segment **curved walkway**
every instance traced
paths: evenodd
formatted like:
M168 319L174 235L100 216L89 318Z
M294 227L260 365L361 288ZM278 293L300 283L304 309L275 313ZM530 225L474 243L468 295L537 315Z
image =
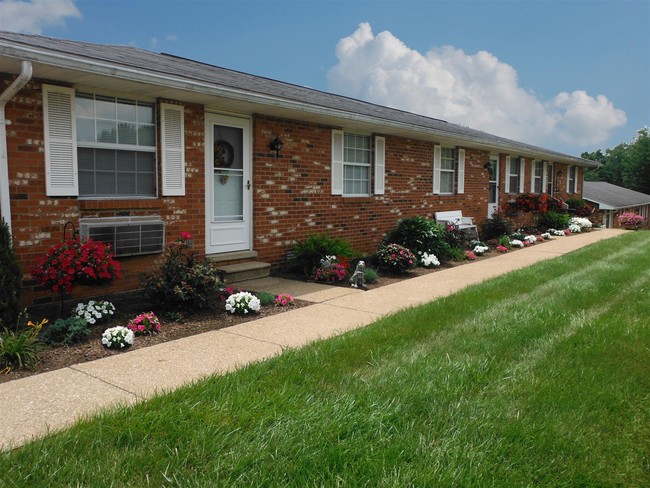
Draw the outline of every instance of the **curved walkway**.
M131 404L191 382L210 374L222 374L251 362L263 360L281 353L286 348L296 348L318 339L325 338L367 325L385 315L448 295L468 286L572 251L598 241L619 235L625 231L601 229L586 233L556 238L552 241L463 266L448 269L367 291L271 278L246 282L246 287L257 291L284 292L315 304L220 330L197 335L66 368L0 384L0 409L3 419L0 425L0 450L20 446L33 438L70 426L79 418L117 404Z

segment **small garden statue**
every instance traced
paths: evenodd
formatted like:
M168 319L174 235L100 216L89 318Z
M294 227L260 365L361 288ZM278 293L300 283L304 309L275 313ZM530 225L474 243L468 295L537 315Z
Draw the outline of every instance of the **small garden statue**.
M350 286L354 288L367 289L365 283L365 261L359 261L353 274L350 279Z

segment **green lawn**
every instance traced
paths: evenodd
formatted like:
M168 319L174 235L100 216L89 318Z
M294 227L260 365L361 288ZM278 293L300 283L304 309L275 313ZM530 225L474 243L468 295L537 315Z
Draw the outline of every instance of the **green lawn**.
M334 338L137 405L106 414L61 433L0 456L0 486L373 486L618 486L633 487L650 486L650 232L634 232L467 289L455 295L386 318L366 328Z

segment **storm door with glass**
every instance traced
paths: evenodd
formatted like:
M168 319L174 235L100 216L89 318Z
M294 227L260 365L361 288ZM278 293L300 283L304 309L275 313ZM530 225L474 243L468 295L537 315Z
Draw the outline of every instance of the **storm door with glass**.
M498 156L495 155L490 157L490 160L488 164L489 179L488 194L488 218L492 216L493 213L497 211L498 207L498 183L499 165Z
M251 220L251 144L249 120L209 114L206 117L206 254L250 250Z

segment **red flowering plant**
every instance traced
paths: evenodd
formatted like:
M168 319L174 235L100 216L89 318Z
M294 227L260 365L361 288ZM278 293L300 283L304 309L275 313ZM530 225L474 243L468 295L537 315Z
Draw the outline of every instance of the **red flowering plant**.
M330 283L344 280L349 268L349 262L347 258L340 256L328 255L321 259L319 265L315 268L313 276L314 281L321 281Z
M110 245L99 241L85 240L78 239L70 239L52 246L37 262L31 269L32 276L36 279L39 284L55 292L63 294L69 294L76 283L91 285L98 285L108 283L117 278L121 278L121 272L120 263L116 261Z
M548 200L546 194L542 194L527 193L518 196L515 200L508 203L509 211L514 212L520 211L524 212L545 213L548 209Z

